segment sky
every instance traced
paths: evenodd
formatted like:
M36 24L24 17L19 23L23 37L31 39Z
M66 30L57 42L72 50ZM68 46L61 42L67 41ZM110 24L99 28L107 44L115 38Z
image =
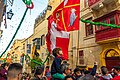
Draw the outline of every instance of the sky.
M9 12L10 9L12 9L12 11L14 14L11 20L7 19L7 27L5 30L4 22L5 24L4 20L4 16L3 18L3 21L1 27L1 28L3 31L3 35L1 39L0 40L0 56L4 50L5 50L13 36L21 20L26 9L26 5L21 1L23 0L14 0L13 6L9 6L11 5L7 2L8 6L7 7L7 11L5 12ZM30 10L28 10L24 20L14 40L16 39L20 39L27 38L33 33L33 29L35 21L35 20L40 14L44 10L47 8L48 0L32 0L34 4L34 8ZM10 45L9 49L11 47Z

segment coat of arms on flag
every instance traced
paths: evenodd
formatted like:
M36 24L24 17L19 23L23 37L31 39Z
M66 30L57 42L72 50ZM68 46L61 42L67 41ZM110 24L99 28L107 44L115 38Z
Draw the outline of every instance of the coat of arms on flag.
M72 0L64 0L54 11L52 15L54 18L56 22L57 26L58 29L64 31L70 31L79 30L79 26L80 12L80 0L74 0L76 1Z

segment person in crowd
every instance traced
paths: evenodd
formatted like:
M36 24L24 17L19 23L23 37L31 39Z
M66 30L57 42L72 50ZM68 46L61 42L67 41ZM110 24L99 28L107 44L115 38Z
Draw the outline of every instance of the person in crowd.
M62 79L63 80L65 76L63 75L63 71L61 69L62 56L63 52L62 54L62 49L60 48L57 48L53 49L52 53L55 58L54 58L51 68L51 72L52 78L57 79Z
M30 80L47 80L47 77L43 77L43 73L44 69L40 67L36 69L34 74L34 78L33 76Z
M94 80L99 80L100 78L100 74L102 73L97 72L94 77L96 79Z
M97 66L97 62L94 62L94 68L93 66L92 71L86 70L84 70L84 75L83 75L76 80L94 80L95 78L94 77L96 73Z
M63 80L74 80L73 76L72 75L68 75L64 77L66 78Z
M62 65L61 63L61 68L63 72L64 77L65 76L70 75L72 75L71 72L71 70L69 66L70 65L67 61L63 61Z
M29 73L24 72L22 76L22 79L20 80L30 80L30 76L31 77Z
M116 76L112 79L110 80L120 80L120 66L114 66L113 68L113 72Z
M51 79L51 72L50 74L49 66L46 66L45 73L45 75L47 78L49 80Z
M94 63L94 68L93 66L91 73L90 71L90 75L95 76L97 68L97 64L99 63L95 62Z
M8 73L7 77L8 79L6 80L21 80L22 74L22 70L23 68L21 64L19 63L14 63L10 64L10 66L8 68Z
M66 67L63 72L64 76L71 75L72 75L71 70L68 65L67 67L66 65Z
M74 70L74 75L73 76L75 80L76 80L82 76L81 72L79 67L76 67Z
M3 63L2 65L1 63L0 72L0 80L7 80L7 72L9 65L9 63Z
M89 73L92 73L88 70L85 70L84 72L84 76L81 77L76 80L94 80L94 76L93 76Z
M113 78L111 74L108 73L108 69L104 66L101 67L102 77L101 75L100 80L111 80Z

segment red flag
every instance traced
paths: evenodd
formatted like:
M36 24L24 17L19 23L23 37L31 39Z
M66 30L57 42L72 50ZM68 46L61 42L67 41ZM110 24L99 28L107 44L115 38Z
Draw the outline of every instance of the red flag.
M62 48L63 54L63 59L66 59L67 61L68 57L68 53L69 39L69 32L63 31L61 31L57 30L57 26L52 16L50 16L48 23L48 33L46 37L47 45L49 52L52 53L52 50L57 47L58 47Z
M79 26L80 12L80 0L65 0L54 10L53 15L53 16L57 25L57 28L62 31L68 31L79 30Z

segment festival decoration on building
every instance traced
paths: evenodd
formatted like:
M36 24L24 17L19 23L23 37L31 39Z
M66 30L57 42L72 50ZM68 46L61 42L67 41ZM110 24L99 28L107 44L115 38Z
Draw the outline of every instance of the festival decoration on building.
M109 27L116 28L120 28L120 26L118 26L114 24L108 24L100 22L94 22L89 20L85 20L81 18L80 19L81 21L85 23L91 23L89 24L100 26L100 25L104 27Z
M68 31L66 32L77 30L79 30L79 25L80 11L80 0L64 0L53 12L51 16L53 16L54 20L55 18L55 23L57 24L57 28L62 31Z
M7 11L7 19L10 19L11 20L13 15L15 14L12 12L12 8L11 11L10 9L8 13Z
M25 12L21 20L19 25L18 25L17 29L14 34L8 45L1 55L0 54L0 59L3 55L7 50L10 46L16 35L21 26L22 23L25 17L28 10L28 8L26 8ZM23 0L23 1L26 5L30 5L32 2L32 0ZM27 1L27 2L26 3L26 1Z
M47 45L47 47L50 53L52 53L52 50L57 47L58 47L62 48L63 54L63 59L67 60L68 58L68 51L69 41L70 33L65 31L61 31L57 30L57 25L54 20L52 16L49 17L48 26L48 33L46 37Z

